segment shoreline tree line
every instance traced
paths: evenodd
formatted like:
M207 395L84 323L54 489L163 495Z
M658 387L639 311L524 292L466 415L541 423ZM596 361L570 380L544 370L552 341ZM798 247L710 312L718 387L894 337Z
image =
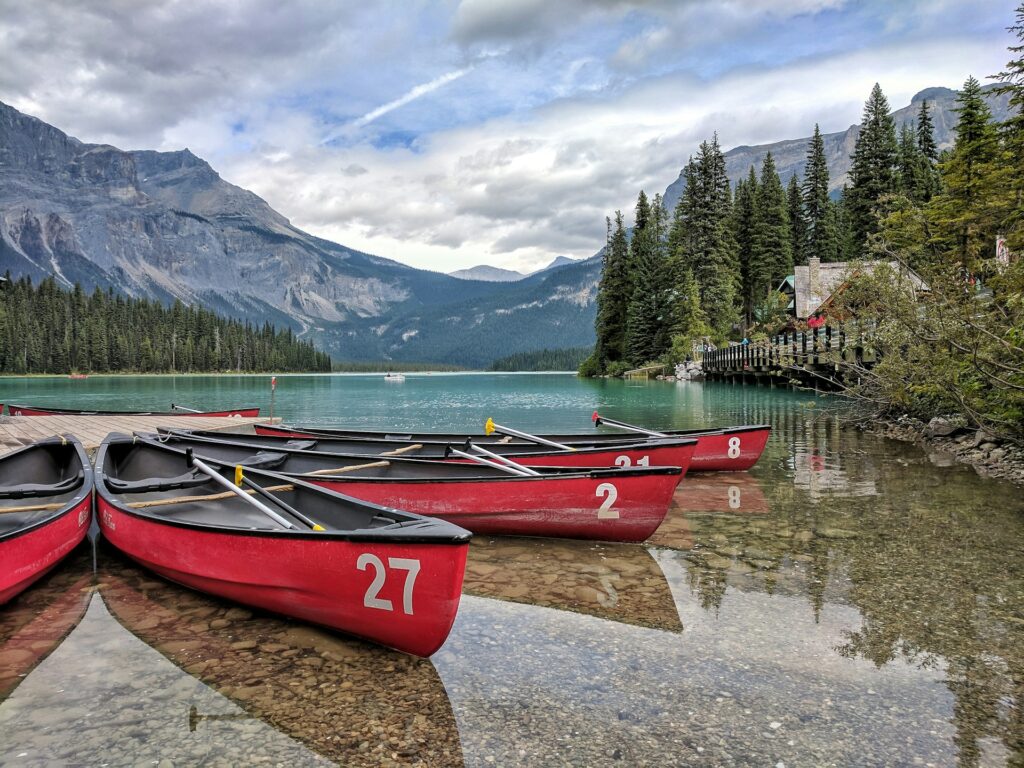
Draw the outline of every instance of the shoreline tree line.
M275 371L290 372L331 371L331 356L316 349L311 342L297 339L290 328L279 330L267 322L261 326L222 317L211 311L176 302L171 306L145 299L132 298L99 289L88 295L78 284L71 290L63 290L52 277L34 285L28 277L6 282L0 288L0 372L7 374L49 374L125 372L149 373L237 371L254 372Z

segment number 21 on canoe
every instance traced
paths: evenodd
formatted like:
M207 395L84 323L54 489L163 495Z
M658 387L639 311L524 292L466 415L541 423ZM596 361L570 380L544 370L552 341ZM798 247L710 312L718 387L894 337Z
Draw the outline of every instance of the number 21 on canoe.
M459 606L470 532L450 523L374 504L326 490L296 478L245 467L245 487L222 490L236 471L232 465L205 458L200 471L183 453L121 435L109 435L96 456L97 504L102 531L112 544L134 560L173 581L198 590L349 633L418 656L431 656L447 638ZM276 513L295 527L287 528L243 496L282 497ZM313 530L302 518L313 521L324 530Z

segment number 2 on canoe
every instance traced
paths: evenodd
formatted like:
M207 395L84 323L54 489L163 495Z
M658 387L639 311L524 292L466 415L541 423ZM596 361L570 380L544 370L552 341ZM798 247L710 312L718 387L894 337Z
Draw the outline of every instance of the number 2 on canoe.
M602 483L597 486L596 493L597 497L605 497L598 511L598 519L619 519L619 511L613 508L616 501L618 493L616 487L611 483Z
M728 449L727 453L728 457L734 459L740 457L741 453L740 446L741 448L740 438L735 436L728 439Z
M631 460L629 456L625 455L621 455L616 458L615 461L616 466L623 468L629 468L631 465ZM644 456L637 461L637 466L649 467L649 456Z
M387 578L387 569L380 558L370 553L362 553L357 560L356 565L358 570L365 571L369 565L373 567L375 575L364 596L363 603L365 607L390 611L394 610L392 600L377 597ZM403 612L408 615L413 615L413 589L416 577L420 569L420 561L415 559L399 558L388 558L388 567L397 570L403 570L407 571L403 592Z

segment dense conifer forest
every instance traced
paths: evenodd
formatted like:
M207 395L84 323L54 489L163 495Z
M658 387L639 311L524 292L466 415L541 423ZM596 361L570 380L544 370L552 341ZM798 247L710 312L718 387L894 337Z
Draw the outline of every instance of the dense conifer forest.
M592 347L574 347L562 349L545 349L537 351L517 353L496 360L489 366L488 371L512 372L517 371L575 371L592 352Z
M317 351L311 343L297 339L290 329L278 330L268 324L259 327L221 317L212 312L178 303L169 307L155 301L129 298L99 289L88 295L78 286L69 291L60 288L52 277L36 286L27 278L0 284L0 372L10 374L61 374L73 372L128 372L151 373L220 371L331 371L330 355Z

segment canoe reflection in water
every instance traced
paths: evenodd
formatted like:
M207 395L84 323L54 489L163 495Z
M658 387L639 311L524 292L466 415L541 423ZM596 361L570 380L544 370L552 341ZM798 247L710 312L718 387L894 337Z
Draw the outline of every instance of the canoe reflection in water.
M85 567L89 557L84 547L80 547L64 565L6 605L0 611L0 702L7 698L37 665L58 647L84 616L92 591L92 578Z
M106 549L99 575L100 592L108 611L123 627L187 673L235 703L253 718L258 719L327 759L349 766L376 765L389 760L412 765L463 765L456 720L442 682L430 662L308 626L258 614L155 579ZM209 712L194 704L182 713L182 726L194 733L216 729L226 738L246 714Z
M625 544L594 544L587 542L549 540L523 541L507 538L475 537L470 547L463 587L464 592L472 595L581 613L628 624L673 631L683 631L671 590L658 564L645 547Z
M694 543L690 518L697 515L713 515L758 516L770 513L770 507L758 479L749 473L741 473L696 475L687 477L676 491L666 519L659 528L646 542L647 546L690 549Z

